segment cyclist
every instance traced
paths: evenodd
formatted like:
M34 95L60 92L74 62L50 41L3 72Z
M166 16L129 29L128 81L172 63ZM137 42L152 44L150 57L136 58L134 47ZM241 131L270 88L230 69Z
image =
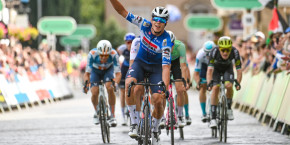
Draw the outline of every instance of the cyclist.
M219 87L220 78L220 74L223 74L223 77L225 81L226 95L227 97L228 107L227 113L229 121L234 119L233 112L231 108L233 92L233 88L232 90L234 78L233 66L232 62L235 61L235 67L237 71L237 82L240 84L242 77L241 63L240 56L238 50L234 47L232 47L232 41L229 36L224 36L219 38L218 43L218 47L215 47L210 53L208 67L207 75L206 78L207 78L208 90L214 90L212 91L211 100L211 108L212 118L210 122L210 127L212 128L216 128L217 124L216 119L216 111L218 99ZM240 86L236 85L236 89L239 90Z
M170 31L166 31L169 33L171 40L172 43L174 43L174 47L172 52L171 53L171 70L174 79L181 79L183 75L185 79L185 80L189 80L188 75L184 75L187 74L187 70L189 70L186 64L187 64L186 59L186 50L185 46L181 41L177 40L176 41L174 34ZM180 127L184 127L185 123L183 117L183 116L184 94L185 90L183 86L183 82L175 82L175 86L177 91L178 97L177 103L178 105L178 126ZM140 38L137 38L133 40L130 56L131 61L134 61L135 57L139 50L138 46L138 42L140 42ZM165 123L165 118L163 115L160 125L160 127L164 127ZM139 93L135 95L141 95L143 94ZM185 88L189 88L188 84ZM137 92L141 92L142 88ZM138 104L136 101L136 105ZM138 107L137 110L138 112Z
M170 80L170 76L171 50L173 45L170 39L169 35L164 29L167 23L169 16L168 10L163 7L157 7L153 9L152 14L152 18L150 22L142 17L133 15L133 14L128 12L118 0L110 0L111 3L116 11L130 22L136 25L140 28L141 34L140 32L141 39L140 48L134 62L127 72L126 81L126 93L129 85L133 80L135 82L144 80L144 72L149 72L150 74L149 83L156 84L164 81L167 88ZM161 87L155 86L151 86L150 88L153 94L151 101L154 106L154 109L152 115L152 144L158 144L159 140L158 128L163 114L164 110L163 104L165 100L165 96L163 92L161 95ZM133 95L130 97L126 97L126 101L130 112L130 116L132 125L129 134L132 138L137 136L137 117L135 101L134 86L131 91Z
M124 44L119 47L118 48L118 53L123 56L125 58L121 66L121 72L122 76L119 85L121 92L120 100L121 102L121 109L123 118L123 122L122 124L123 126L126 125L125 114L125 80L126 74L129 68L130 50L133 39L134 41L135 35L134 33L127 33L124 37L125 44Z
M84 75L84 81L90 82L91 91L92 95L91 100L95 110L94 118L94 122L96 125L99 124L98 113L99 108L98 107L98 102L99 88L98 86L100 81L102 80L106 83L105 84L109 98L109 103L112 116L110 118L109 122L110 126L114 127L118 124L115 118L115 101L116 99L112 85L111 80L114 79L114 71L116 76L115 82L119 83L121 76L119 62L119 57L116 51L112 48L111 43L107 40L102 40L100 41L99 41L96 48L94 48L89 52L87 62L86 71ZM84 90L86 94L88 90Z
M201 105L202 114L201 121L205 123L207 121L206 102L206 92L207 88L206 83L207 83L206 78L207 69L208 65L208 59L210 51L215 47L215 45L213 41L206 41L203 46L198 52L196 58L195 68L194 73L194 78L197 83L197 90L199 90L200 94L199 92L200 107Z

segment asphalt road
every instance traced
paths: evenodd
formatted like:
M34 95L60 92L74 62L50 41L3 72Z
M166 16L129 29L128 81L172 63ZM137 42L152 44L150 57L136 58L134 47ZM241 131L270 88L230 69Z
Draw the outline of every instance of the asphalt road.
M80 88L73 88L74 92L74 98L40 106L30 108L19 111L8 112L4 114L0 114L0 145L25 144L23 145L47 144L51 145L58 144L73 145L80 144L82 145L87 144L94 145L103 144L101 137L101 131L100 127L93 124L92 120L94 111L90 101L90 94L87 95L82 93ZM261 125L256 119L244 113L234 110L235 120L228 123L228 140L227 144L290 144L290 140L289 137L272 131L269 127ZM184 129L185 137L184 141L179 139L179 133L177 130L176 133L175 139L176 144L188 145L213 144L225 144L220 142L216 139L211 137L211 131L208 127L208 124L205 124L200 121L201 111L198 98L198 92L191 90L189 92L190 115L193 121L191 126L186 126ZM121 113L119 101L117 97L116 117L119 125L115 128L111 128L111 144L121 144L126 145L133 144L137 144L137 142L129 137L128 134L129 126L121 126ZM161 136L161 144L165 145L170 144L170 137L166 135L165 130L163 130Z

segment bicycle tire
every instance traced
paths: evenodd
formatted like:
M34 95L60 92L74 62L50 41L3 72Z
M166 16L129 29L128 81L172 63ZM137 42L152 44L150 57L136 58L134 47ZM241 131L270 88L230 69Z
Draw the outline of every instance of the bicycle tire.
M224 125L223 124L224 128L224 130L223 128L224 132L224 141L226 144L227 140L227 122L228 118L227 113L227 101L224 99L226 99L224 96L223 100L224 98L223 102L224 106L223 104L224 110L224 123L223 121Z
M180 135L180 137L183 141L184 139L183 127L180 127L179 129Z
M149 107L147 104L144 108L145 112L144 123L144 133L145 137L143 141L144 143L144 145L148 145L149 139L149 135L150 131L148 130L150 130L149 121Z
M171 97L169 100L169 104L170 118L170 126L171 140L171 145L174 145L174 127L175 121L173 109L174 109L173 106L173 102L171 101L173 101Z
M107 113L106 114L106 118L105 116L106 120L105 118L106 128L107 142L110 143L110 127L107 122L107 119L109 114L109 110L107 107L106 111ZM104 115L105 115L105 114L104 113Z
M103 111L104 113L104 108L103 103L99 103L100 106L98 107L100 108L99 113L99 118L101 127L101 131L103 143L106 143L106 128L105 125L106 127L105 123L106 125L105 120L105 116L102 115L104 115ZM102 101L101 98L100 101ZM102 97L101 95L100 97Z
M222 142L223 138L223 133L224 129L223 131L224 127L223 119L224 117L224 104L219 104L220 110L219 109L220 113L219 120L219 127L220 125L219 129L220 128L219 132L220 138L220 142Z

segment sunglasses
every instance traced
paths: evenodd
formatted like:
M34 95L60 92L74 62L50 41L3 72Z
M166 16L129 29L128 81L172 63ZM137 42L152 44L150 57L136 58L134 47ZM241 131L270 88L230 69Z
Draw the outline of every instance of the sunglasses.
M108 55L98 55L101 57L105 57L106 58L110 56Z
M131 41L126 41L126 44L131 44L133 42Z
M228 53L231 52L231 49L227 48L220 48L220 49L223 53L226 52Z
M165 23L167 22L166 19L159 17L153 17L152 20L156 22Z

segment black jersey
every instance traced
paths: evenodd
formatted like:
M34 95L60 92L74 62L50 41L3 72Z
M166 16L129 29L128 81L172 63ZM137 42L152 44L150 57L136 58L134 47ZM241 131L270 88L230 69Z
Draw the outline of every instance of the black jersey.
M228 68L232 66L233 59L235 62L236 70L241 69L241 61L240 56L238 50L234 47L233 46L228 59L224 60L221 55L218 47L215 47L210 53L208 66L210 67L210 66L214 67L215 70L222 71L222 72L227 70Z

